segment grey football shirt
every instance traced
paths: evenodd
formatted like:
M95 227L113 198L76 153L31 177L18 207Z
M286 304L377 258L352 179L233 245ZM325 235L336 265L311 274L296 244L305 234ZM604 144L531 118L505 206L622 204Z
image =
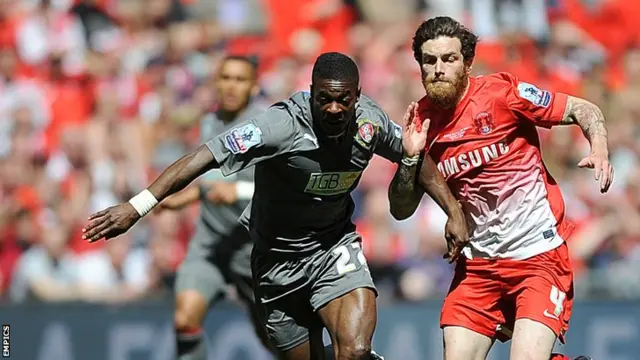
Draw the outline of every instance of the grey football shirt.
M360 96L356 109L356 118L341 142L322 140L316 134L311 113L309 92L298 92L285 101L274 104L265 112L241 124L210 140L206 144L220 165L222 174L227 176L255 165L255 191L252 201L239 220L249 228L258 249L283 253L307 253L335 243L344 235L354 231L355 227L351 220L354 209L354 203L350 194L357 185L365 168L375 153L394 162L399 162L402 157L401 128L392 122L381 108L365 95Z
M208 183L215 181L223 181L234 182L241 181L254 182L254 168L250 167L242 170L228 177L223 176L219 169L214 169L209 171L203 175L201 185L201 220L210 230L219 235L227 236L233 233L235 228L239 226L238 220L242 213L249 203L249 200L240 200L233 204L228 205L220 204L215 204L206 199L206 193L209 188ZM240 113L231 121L226 122L220 119L217 112L210 113L202 119L200 135L202 143L237 126L248 120L257 116L268 108L268 107L255 101L250 103L246 109ZM211 241L218 240L212 238Z

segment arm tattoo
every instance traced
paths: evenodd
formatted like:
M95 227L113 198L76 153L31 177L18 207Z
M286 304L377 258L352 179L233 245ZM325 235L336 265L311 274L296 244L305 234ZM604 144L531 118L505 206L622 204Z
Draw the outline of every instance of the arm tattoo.
M561 125L577 124L582 130L586 138L592 143L594 139L599 138L606 141L607 137L607 130L605 126L605 120L602 111L594 104L586 100L570 96L569 95Z
M410 166L400 163L400 164L389 187L389 197L391 214L398 220L402 220L411 216L417 208L422 198L423 192L416 183L416 174L420 163L415 166Z

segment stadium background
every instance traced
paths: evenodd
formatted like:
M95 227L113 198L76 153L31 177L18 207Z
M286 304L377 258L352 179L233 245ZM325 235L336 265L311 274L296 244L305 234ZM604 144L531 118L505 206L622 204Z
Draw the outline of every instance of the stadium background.
M0 323L11 325L12 358L23 360L114 360L171 359L171 285L197 214L197 206L181 212L151 215L115 242L87 245L80 240L80 229L91 212L129 198L149 183L163 168L198 144L198 121L215 104L211 76L221 57L228 53L254 55L259 59L263 99L271 102L308 87L312 62L321 51L343 51L353 56L360 66L363 89L398 121L409 102L423 96L418 69L410 50L410 39L418 23L430 16L444 14L460 19L481 36L474 73L508 71L538 86L585 97L601 106L608 120L611 157L617 176L610 195L600 196L592 172L577 169L576 163L589 150L577 127L541 131L545 161L564 192L568 216L579 225L570 243L576 274L577 301L566 351L573 356L586 352L600 360L640 360L640 99L640 2L627 0L19 0L1 0L0 5L0 269ZM386 191L395 166L376 158L357 191L357 223L365 239L365 252L380 292L380 320L374 346L391 360L440 359L438 312L452 269L442 260L444 215L428 200L410 220L399 223L389 218ZM268 359L254 339L245 316L231 300L207 319L212 359ZM34 296L29 287L35 283L48 287L45 298ZM492 353L492 360L508 359L503 346Z

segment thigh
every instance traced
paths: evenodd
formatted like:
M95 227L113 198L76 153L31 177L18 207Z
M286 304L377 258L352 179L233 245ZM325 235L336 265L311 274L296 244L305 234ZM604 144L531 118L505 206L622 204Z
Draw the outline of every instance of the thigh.
M502 284L496 276L497 267L491 262L461 259L456 266L454 277L448 293L445 298L441 314L440 324L441 328L451 327L464 328L490 339L497 337L500 326L505 320L505 306L503 298ZM454 353L458 352L459 347L465 346L465 342L457 342L446 344L448 349ZM459 351L476 353L483 351L476 349L464 350ZM475 345L469 342L468 346Z
M487 336L464 327L456 326L445 326L443 329L443 347L445 360L485 360L493 344L494 340Z
M571 315L573 299L573 279L569 261L569 256L566 244L558 248L542 254L530 259L519 262L513 269L513 275L508 279L511 283L509 296L514 298L515 304L515 311L514 318L509 323L522 319L529 319L545 326L557 337L564 342L564 335L568 328ZM514 339L518 334L513 327ZM524 337L528 337L527 333L523 335Z
M188 293L195 293L199 295L208 308L214 302L225 295L227 288L226 280L221 270L217 265L206 259L193 257L186 259L180 266L176 275L175 289L176 297L180 297L181 294Z
M511 345L510 360L546 360L550 359L556 339L556 334L547 326L537 321L525 318L519 318L515 323Z
M316 258L314 264L312 281L310 285L311 291L311 306L317 312L330 334L332 339L336 356L347 352L356 357L362 352L369 354L373 334L376 326L377 318L377 310L376 301L377 293L363 254L359 238L355 237Z
M308 295L305 295L303 290L299 290L286 296L273 301L263 302L258 302L255 306L257 311L258 319L265 329L270 344L279 352L285 354L295 354L290 357L284 356L289 359L299 358L296 354L307 351L308 347L310 329L314 329L320 326L320 322L308 304Z

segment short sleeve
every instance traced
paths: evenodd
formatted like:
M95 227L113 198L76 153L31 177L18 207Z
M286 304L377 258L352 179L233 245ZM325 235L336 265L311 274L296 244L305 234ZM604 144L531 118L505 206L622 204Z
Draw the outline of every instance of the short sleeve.
M381 124L379 138L374 151L377 154L392 162L399 163L402 159L403 154L402 137L402 127L392 121L384 111L380 110L379 115L381 119Z
M537 126L549 128L560 123L563 118L567 101L567 95L565 94L541 89L532 84L524 82L518 81L515 77L511 77L511 85L507 95L507 105L510 111L514 113L519 118L530 121Z
M288 152L293 146L296 133L293 116L283 107L276 104L261 114L236 126L206 142L206 145L212 153L219 164L223 175L227 176L266 160Z

